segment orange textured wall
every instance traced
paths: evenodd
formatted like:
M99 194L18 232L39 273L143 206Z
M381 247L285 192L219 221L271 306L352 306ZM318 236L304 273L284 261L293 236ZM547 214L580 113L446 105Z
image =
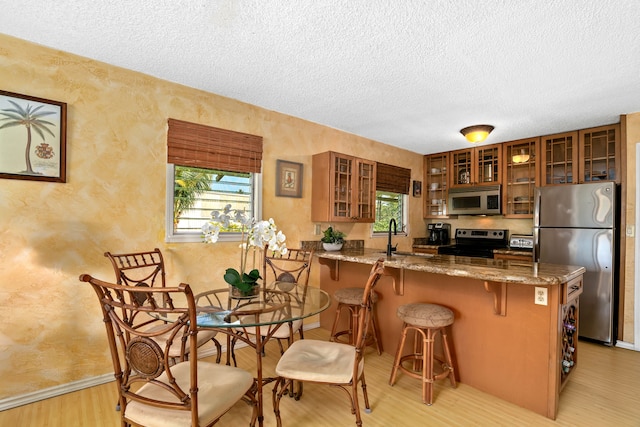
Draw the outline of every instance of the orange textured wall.
M67 184L0 179L0 390L0 400L109 373L111 368L104 330L93 291L77 280L81 272L112 280L113 272L103 253L161 248L166 257L169 283L189 282L196 291L221 286L221 277L231 260L239 259L237 243L206 245L199 243L165 244L166 121L169 117L264 136L263 186L263 218L272 217L287 236L290 248L298 245L300 240L317 240L310 218L311 154L331 149L373 160L389 162L412 169L412 179L422 180L422 156L306 121L127 70L30 43L0 34L0 80L4 90L68 103ZM275 197L275 170L276 158L305 164L303 198ZM412 238L425 236L420 199L410 198L411 236L394 239L402 250L410 250ZM369 224L339 226L352 239L365 239L367 247L384 247L386 239L369 239Z

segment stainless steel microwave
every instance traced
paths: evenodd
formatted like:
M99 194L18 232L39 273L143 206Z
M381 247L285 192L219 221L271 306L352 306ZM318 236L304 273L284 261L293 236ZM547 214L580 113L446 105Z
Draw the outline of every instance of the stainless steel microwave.
M483 186L460 188L451 188L449 191L449 214L456 215L501 215L501 192L500 185L492 185L490 186Z

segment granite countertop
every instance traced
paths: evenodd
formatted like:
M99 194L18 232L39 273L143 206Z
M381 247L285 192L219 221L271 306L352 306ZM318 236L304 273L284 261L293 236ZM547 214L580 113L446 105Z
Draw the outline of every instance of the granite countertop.
M317 251L314 255L320 258L367 264L373 265L378 258L385 258L384 266L395 268L412 270L458 277L464 277L494 282L514 283L528 285L556 285L567 282L585 273L586 269L580 266L561 265L523 261L491 259L445 255L417 254L402 252L387 257L385 250L375 249L344 249L340 251Z

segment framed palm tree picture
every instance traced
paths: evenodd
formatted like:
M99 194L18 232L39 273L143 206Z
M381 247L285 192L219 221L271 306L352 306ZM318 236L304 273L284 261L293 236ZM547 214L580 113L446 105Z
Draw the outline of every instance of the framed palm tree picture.
M66 183L66 103L59 102L0 90L0 178L33 180Z

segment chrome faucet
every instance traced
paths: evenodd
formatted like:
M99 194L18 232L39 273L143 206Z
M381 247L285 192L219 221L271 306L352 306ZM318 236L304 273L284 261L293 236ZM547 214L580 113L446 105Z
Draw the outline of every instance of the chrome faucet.
M391 228L393 224L393 232L396 236L397 234L397 228L396 219L392 218L389 223L388 236L388 240L387 251L386 256L391 256L393 251L396 251L397 247L393 247L391 243L392 242L391 237Z

